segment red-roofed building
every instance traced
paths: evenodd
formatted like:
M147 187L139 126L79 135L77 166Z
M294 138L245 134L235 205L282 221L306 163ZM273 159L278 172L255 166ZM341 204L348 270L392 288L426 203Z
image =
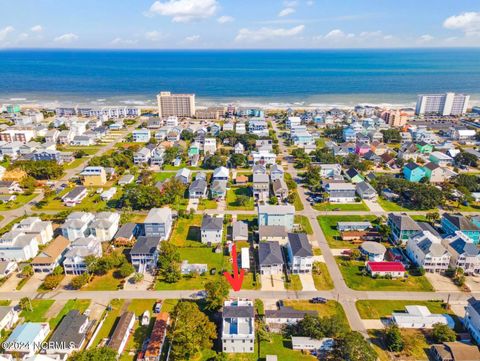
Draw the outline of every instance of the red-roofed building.
M384 277L389 276L393 278L405 277L405 268L401 262L367 262L366 267L368 271L372 277Z

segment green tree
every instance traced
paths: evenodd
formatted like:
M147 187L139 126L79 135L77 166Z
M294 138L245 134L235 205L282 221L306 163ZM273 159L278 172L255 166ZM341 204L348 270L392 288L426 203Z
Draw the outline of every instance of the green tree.
M116 361L117 355L115 351L111 348L105 346L100 348L96 347L81 351L78 352L69 357L69 360L74 361Z
M175 308L172 315L174 320L170 329L171 351L171 359L174 361L193 359L202 349L210 349L213 345L212 341L217 337L216 327L198 307L195 303L186 301L180 301Z
M36 179L30 176L27 176L22 180L20 184L21 186L24 190L24 194L26 195L30 195L34 192L36 184Z
M28 310L32 311L31 299L27 297L24 297L20 299L19 303L20 309L24 310Z
M128 262L127 262L122 263L122 264L118 270L118 273L121 278L125 278L135 272L135 270L132 264Z
M33 276L34 272L33 268L32 266L28 264L29 265L24 266L21 273L24 278L30 277Z
M384 129L386 130L381 130L381 132L383 135L383 141L386 143L400 143L401 141L401 135L399 130L397 129Z
M403 350L404 348L404 342L401 334L399 329L397 325L393 325L388 327L385 331L385 336L384 336L387 349L392 352L399 352Z
M249 204L251 199L249 196L243 195L237 195L236 198L236 205L243 207L248 205Z
M273 196L269 198L269 204L274 205L278 205L279 201L278 203L278 198L275 196Z
M132 276L133 281L135 284L140 282L144 279L144 275L141 273L135 273L133 277Z
M364 339L362 335L358 332L353 331L348 333L342 338L337 340L334 350L334 360L337 361L376 361L378 356L375 351L368 342Z
M128 206L135 210L148 209L160 207L162 206L161 199L162 194L158 188L152 186L138 185L128 185L125 190L124 194L123 199Z
M56 289L59 285L63 278L63 275L61 274L57 275L52 274L48 275L47 275L44 280L42 285L44 289L51 290Z
M19 168L25 171L27 174L35 179L40 180L56 179L62 176L64 172L63 166L52 160L52 161L43 160L39 161L29 160L21 160L16 162L8 168L10 169Z
M159 256L159 269L160 273L166 282L170 283L174 283L178 281L181 277L180 268L180 255L177 248L173 243L167 242L161 242Z
M210 156L205 159L202 165L203 168L208 169L214 169L226 165L226 159L218 154L215 154Z
M217 281L211 281L205 284L206 295L205 299L207 306L205 307L209 310L216 310L220 309L223 305L224 301L228 298L230 289L229 285L224 277L220 277Z
M230 158L230 163L234 168L243 167L247 166L247 158L244 154L240 154L237 153L233 154L232 154Z
M456 335L455 331L450 328L446 325L441 323L437 323L433 325L432 333L432 337L435 343L452 342L456 340Z
M454 157L455 164L459 166L465 166L476 167L478 162L478 159L476 155L462 151Z
M180 136L181 140L188 141L192 141L194 138L194 134L191 130L185 129L181 132Z
M438 211L433 211L435 212L429 212L426 214L426 218L430 223L434 223L439 221L440 219L440 215Z
M77 290L88 284L88 283L90 279L90 275L86 272L82 274L74 277L73 277L70 283L70 285L73 289Z

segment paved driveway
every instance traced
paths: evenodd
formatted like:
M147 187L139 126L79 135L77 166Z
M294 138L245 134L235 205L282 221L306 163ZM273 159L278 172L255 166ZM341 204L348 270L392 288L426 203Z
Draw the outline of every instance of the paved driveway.
M457 292L459 291L459 288L453 283L451 279L445 276L435 273L430 273L429 272L425 273L426 277L432 285L435 290L435 291L439 291L450 292L450 291Z
M380 205L376 200L364 200L365 203L372 213L373 212L384 212L383 208Z
M46 274L40 273L34 273L34 274L26 283L22 288L22 291L28 292L32 292L36 291L43 282L46 276Z
M285 289L283 280L281 274L277 275L261 275L261 289L267 291L284 291Z
M478 276L467 276L466 279L466 284L470 289L473 292L479 292L480 290L480 277Z
M305 273L307 274L299 274L299 277L303 287L302 291L316 291L316 290L314 282L312 275L309 273Z
M18 277L19 272L15 272L10 275L10 276L0 288L1 293L2 292L15 291L16 289L16 287L21 280L22 279Z

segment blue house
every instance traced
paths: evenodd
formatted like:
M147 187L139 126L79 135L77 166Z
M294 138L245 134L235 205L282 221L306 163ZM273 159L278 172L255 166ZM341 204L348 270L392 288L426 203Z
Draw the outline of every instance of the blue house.
M444 213L441 219L441 223L443 231L448 235L454 235L456 231L460 231L468 237L477 245L480 241L480 227L475 224L463 215L459 213L452 214Z
M345 142L352 142L356 140L356 133L352 128L348 127L343 129L343 138Z
M418 182L423 178L425 177L425 173L424 169L415 163L411 162L409 162L409 163L405 165L403 169L404 178L411 182Z

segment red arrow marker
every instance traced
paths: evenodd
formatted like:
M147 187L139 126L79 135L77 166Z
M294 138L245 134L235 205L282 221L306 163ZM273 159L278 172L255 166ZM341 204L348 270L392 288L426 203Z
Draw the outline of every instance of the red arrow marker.
M236 250L236 246L237 245L233 244L232 249L232 257L233 275L227 272L224 272L224 275L229 283L230 283L234 291L239 291L241 288L243 281L245 270L243 269L240 270L240 274L238 271L237 254Z

